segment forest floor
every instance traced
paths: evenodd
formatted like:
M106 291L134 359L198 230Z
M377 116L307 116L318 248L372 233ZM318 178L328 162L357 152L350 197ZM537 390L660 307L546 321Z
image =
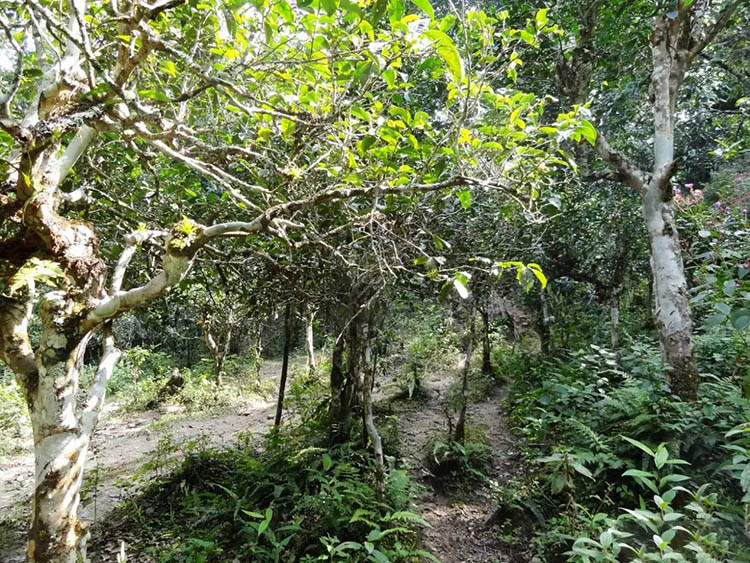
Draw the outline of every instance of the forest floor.
M507 426L500 402L505 391L495 386L484 399L468 406L468 426L483 435L491 452L491 463L483 472L493 485L473 483L468 486L435 486L438 482L426 466L428 443L436 434L448 433L446 410L450 385L457 379L453 373L438 373L424 385L425 397L420 400L402 402L394 406L394 413L398 415L403 451L413 478L425 486L426 493L417 502L418 510L431 527L422 531L423 548L433 554L443 563L500 563L520 561L513 553L507 553L502 543L486 524L494 510L492 488L496 485L501 486L509 480L519 460L512 435Z
M270 394L266 396L254 395L245 397L231 408L232 412L212 415L203 413L184 414L170 405L152 411L125 413L119 412L117 400L107 403L92 441L84 482L80 515L83 520L92 523L103 519L126 498L131 495L156 472L167 470L183 457L188 450L201 443L217 447L235 445L240 433L260 436L272 427L275 410L275 397ZM12 457L0 465L0 563L22 563L26 528L29 517L34 478L34 453L30 451ZM277 381L280 370L280 361L265 361L261 369L261 382Z
M147 412L120 413L116 401L109 403L93 440L84 485L81 515L86 522L102 521L122 500L132 495L156 473L169 470L192 448L204 444L216 447L235 445L239 434L260 436L272 426L275 406L275 396L245 396L240 404L232 406L232 412L213 415L180 413L170 406ZM424 486L426 492L418 501L419 511L431 527L422 531L423 548L438 557L442 563L502 563L516 561L513 556L503 554L502 544L484 524L493 509L491 487L483 483L457 489L435 488L435 481L424 463L428 439L447 429L445 409L449 388L455 377L452 373L440 373L427 382L425 398L418 401L392 401L387 409L398 415L402 449L412 476ZM0 560L4 563L23 563L25 530L28 522L34 470L33 453L29 451L11 458L0 465ZM469 406L469 424L483 433L491 449L493 462L484 472L490 480L501 485L509 478L517 457L512 438L506 426L500 403L503 393L496 388L486 398ZM261 371L261 380L270 384L278 379L279 362L267 361Z

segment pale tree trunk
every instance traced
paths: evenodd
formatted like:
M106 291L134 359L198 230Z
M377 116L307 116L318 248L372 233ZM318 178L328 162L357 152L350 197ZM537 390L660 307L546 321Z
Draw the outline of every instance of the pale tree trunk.
M202 329L204 341L211 355L214 368L214 375L217 386L221 386L223 384L221 372L219 345L214 336L211 327L213 320L211 317L207 317L203 322Z
M593 146L599 155L620 173L622 180L638 192L643 198L642 212L648 235L655 302L654 318L659 335L663 359L667 369L667 378L671 391L683 400L694 401L697 397L699 378L695 361L692 318L679 238L674 218L671 181L678 167L674 159L674 117L677 97L686 72L694 60L730 21L742 0L731 0L724 5L714 22L708 25L702 22L698 11L703 9L702 3L680 0L674 13L656 17L651 39L651 51L653 63L649 93L654 115L654 162L651 174L647 174L626 156L614 151L600 130ZM591 73L579 73L576 78L582 83L588 83ZM586 23L592 30L595 23L592 19Z
M308 304L307 308L307 312L305 316L305 344L307 359L307 369L308 373L312 372L316 365L314 342L314 320L316 313Z
M213 363L215 381L218 387L223 385L224 365L227 356L229 352L234 325L234 313L230 310L226 319L218 319L213 316L207 314L203 321L202 326L203 339L211 355ZM224 326L217 327L220 323Z
M677 91L684 75L687 61L674 51L671 22L667 17L663 16L657 19L652 39L653 68L651 84L652 88L655 132L654 141L654 173L646 188L643 201L643 213L650 244L651 264L656 302L655 316L664 360L667 367L667 378L673 393L686 400L696 400L698 387L698 373L694 358L694 348L692 318L678 232L675 224L671 182L676 166L674 159L674 114Z
M465 431L468 403L467 397L469 378L473 353L474 338L475 334L474 310L472 306L467 313L467 323L465 328L463 341L464 349L464 355L463 362L461 366L461 389L459 414L454 432L454 440L462 444L465 440Z
M375 367L372 356L372 336L369 325L365 324L363 328L363 345L364 349L361 368L363 375L363 379L361 387L361 395L364 424L373 449L376 471L375 477L376 487L376 493L378 501L383 502L385 498L385 467L382 441L374 421L372 403L372 391L374 384Z

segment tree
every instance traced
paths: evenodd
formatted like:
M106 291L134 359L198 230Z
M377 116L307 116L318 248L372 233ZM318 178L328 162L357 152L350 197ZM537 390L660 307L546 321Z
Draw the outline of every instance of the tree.
M103 403L107 382L119 358L111 323L131 310L147 306L183 282L200 255L231 256L248 247L261 260L272 260L300 244L326 238L312 223L322 214L338 216L378 214L414 204L414 194L425 192L448 194L457 186L517 192L528 171L557 165L538 145L539 137L554 147L557 129L578 127L571 115L547 129L518 117L537 102L509 88L495 93L488 78L517 74L518 59L509 55L497 66L497 51L508 45L531 43L546 29L546 19L527 30L502 29L502 45L495 46L495 20L482 12L468 12L464 56L447 33L456 21L425 18L416 30L403 2L375 3L364 9L352 2L302 1L294 8L285 0L246 3L238 1L194 3L181 0L47 3L30 0L0 9L6 47L15 54L16 66L6 75L0 119L4 179L0 189L0 358L15 374L29 406L35 441L36 477L28 561L71 562L85 557L85 529L76 516L88 445ZM102 357L92 386L78 389L85 348L96 334L102 334ZM156 244L160 266L131 276L127 273L139 249ZM445 111L439 116L426 114L417 103L425 91L444 93ZM42 333L39 343L30 340L27 327L35 314L41 319ZM484 177L474 178L481 160L495 164ZM428 1L418 4L432 17ZM131 185L146 175L145 185ZM335 228L350 228L346 220Z
M673 393L685 400L696 400L699 380L694 357L693 326L679 237L674 217L672 179L680 166L675 157L676 104L685 76L698 57L722 30L729 25L741 2L737 0L723 2L678 0L671 11L659 3L637 2L630 13L652 9L656 14L649 39L651 70L649 81L649 99L653 114L653 161L649 172L640 167L635 161L613 148L600 127L593 148L615 170L619 178L641 196L643 217L648 235L655 299L655 319L659 334L664 362L668 368L668 380ZM573 103L581 103L582 93L588 90L594 67L592 60L596 57L595 30L598 21L616 22L612 14L627 8L618 4L606 8L599 2L583 2L581 26L574 48L563 56L557 67L561 88ZM608 12L605 18L600 12Z

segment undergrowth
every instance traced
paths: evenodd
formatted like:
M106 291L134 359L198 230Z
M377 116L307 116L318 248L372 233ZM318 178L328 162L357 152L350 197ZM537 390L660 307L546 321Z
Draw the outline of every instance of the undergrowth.
M507 542L519 544L532 540L535 556L544 561L750 561L749 516L750 466L749 433L750 402L743 397L741 381L723 373L721 377L707 373L711 366L702 365L703 376L698 404L683 403L668 394L657 347L648 342L633 342L618 361L612 353L596 346L556 358L529 360L524 369L518 371L509 390L507 409L521 438L527 465L500 495L501 530ZM520 363L512 358L504 360L518 369Z
M94 538L97 553L103 553L105 545L117 546L124 540L129 561L189 562L258 561L278 562L347 561L405 562L434 558L417 548L416 526L426 523L411 509L412 483L404 471L392 471L388 477L384 502L377 500L373 481L374 467L370 455L349 445L322 448L309 445L306 427L282 432L273 431L267 435L261 452L246 445L227 450L203 449L190 454L178 468L119 509Z

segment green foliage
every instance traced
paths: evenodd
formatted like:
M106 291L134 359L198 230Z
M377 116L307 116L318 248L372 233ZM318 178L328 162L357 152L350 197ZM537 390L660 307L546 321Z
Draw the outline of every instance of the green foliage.
M438 307L417 305L407 310L394 310L392 325L382 332L381 340L387 353L382 364L382 369L386 374L395 373L396 383L401 393L409 398L418 397L421 392L424 378L439 374L457 353L454 331L448 326L443 312Z
M626 441L648 455L649 463L645 469L629 469L623 473L623 477L631 477L644 490L637 506L633 508L621 507L625 513L614 519L600 513L595 516L608 527L595 538L585 535L576 539L571 552L572 560L585 562L614 562L626 555L636 561L685 561L714 562L723 561L730 557L729 542L725 537L725 526L735 518L722 512L717 493L708 491L712 486L706 482L694 490L678 484L692 481L691 476L677 471L675 466L691 465L686 461L670 457L666 444L662 443L653 449L638 441L623 437Z
M0 379L0 425L0 458L16 453L26 446L30 436L30 423L27 407L21 391L13 380L6 382Z
M299 428L288 434L268 434L262 454L246 447L220 451L205 449L190 454L182 464L162 482L152 486L121 509L121 524L105 529L105 537L127 538L130 552L145 553L163 563L225 561L227 552L241 561L412 561L419 556L432 557L417 548L416 526L426 524L410 507L411 484L405 471L392 471L388 478L385 503L377 502L373 481L373 463L368 454L345 445L329 450L305 445L299 438Z
M620 363L607 350L594 347L557 358L539 359L513 380L507 402L514 424L521 436L529 470L513 486L514 492L500 496L509 513L522 512L538 553L549 560L569 549L574 561L615 561L618 553L644 561L653 560L717 561L750 556L750 546L742 533L747 506L741 484L748 452L741 426L750 416L750 402L744 399L736 378L705 376L697 405L680 402L667 394L657 348L645 342L635 342L621 354Z
M491 453L483 433L479 428L468 426L467 431L467 438L463 443L459 443L444 435L435 435L425 443L425 462L433 475L448 484L460 484L474 481L485 482L487 478L484 473L491 461Z

